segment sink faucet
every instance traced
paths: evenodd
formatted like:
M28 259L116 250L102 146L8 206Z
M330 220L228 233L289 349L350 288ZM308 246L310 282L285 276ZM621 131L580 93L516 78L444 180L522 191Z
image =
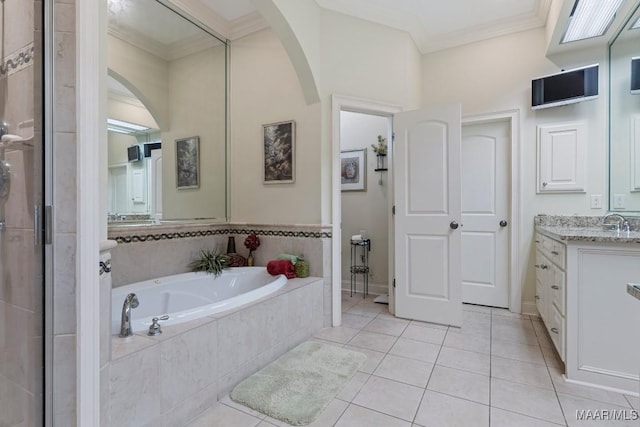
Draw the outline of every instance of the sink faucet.
M607 213L603 218L603 224L607 224L608 219L613 217L617 217L618 221L616 231L623 231L627 232L630 231L630 226L629 222L623 215L616 213Z
M121 331L119 336L123 338L128 337L133 335L133 331L131 325L131 309L138 307L139 303L137 296L133 293L129 293L125 298L122 310L121 323Z

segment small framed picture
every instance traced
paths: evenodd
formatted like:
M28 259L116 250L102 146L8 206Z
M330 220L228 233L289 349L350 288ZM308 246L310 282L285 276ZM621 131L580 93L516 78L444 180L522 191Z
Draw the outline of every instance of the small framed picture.
M366 148L364 149L341 151L341 191L366 191L366 181L367 177L366 168Z
M263 183L268 184L295 183L295 121L286 121L277 123L263 125L264 161L264 168Z
M178 189L188 189L199 188L199 180L200 176L199 169L199 136L185 138L176 140L176 180Z

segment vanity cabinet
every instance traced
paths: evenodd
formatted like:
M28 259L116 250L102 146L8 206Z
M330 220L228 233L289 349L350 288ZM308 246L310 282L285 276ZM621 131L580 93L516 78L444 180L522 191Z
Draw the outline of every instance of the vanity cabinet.
M637 394L640 389L640 342L637 338L637 329L640 324L640 312L635 301L627 295L627 283L637 281L640 277L640 240L624 243L582 240L558 240L537 232L536 237L536 302L540 315L561 359L565 362L565 375L568 381Z
M562 361L565 361L566 311L566 279L565 264L566 248L564 244L541 234L536 233L536 305L541 317Z

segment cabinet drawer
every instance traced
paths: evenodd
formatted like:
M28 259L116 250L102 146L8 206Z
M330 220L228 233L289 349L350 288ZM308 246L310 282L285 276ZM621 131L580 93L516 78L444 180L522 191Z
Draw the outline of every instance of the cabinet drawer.
M565 272L556 266L551 267L549 277L550 277L549 284L551 299L552 302L560 313L561 315L565 316L565 295L566 285Z
M552 262L553 262L561 268L564 269L565 267L565 260L566 246L562 243L552 240L551 250L550 251L549 256Z
M566 323L564 318L558 311L555 306L552 306L548 326L548 331L552 341L553 342L560 357L563 362L565 361L565 343Z

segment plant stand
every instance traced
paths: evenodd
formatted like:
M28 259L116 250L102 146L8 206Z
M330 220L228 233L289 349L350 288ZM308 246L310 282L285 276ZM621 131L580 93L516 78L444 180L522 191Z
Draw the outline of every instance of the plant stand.
M370 239L365 239L363 240L350 240L351 248L351 265L350 270L351 274L350 289L350 296L353 296L353 292L357 292L356 285L357 274L363 274L363 299L368 293L368 287L369 265L368 267L369 254L371 247Z

